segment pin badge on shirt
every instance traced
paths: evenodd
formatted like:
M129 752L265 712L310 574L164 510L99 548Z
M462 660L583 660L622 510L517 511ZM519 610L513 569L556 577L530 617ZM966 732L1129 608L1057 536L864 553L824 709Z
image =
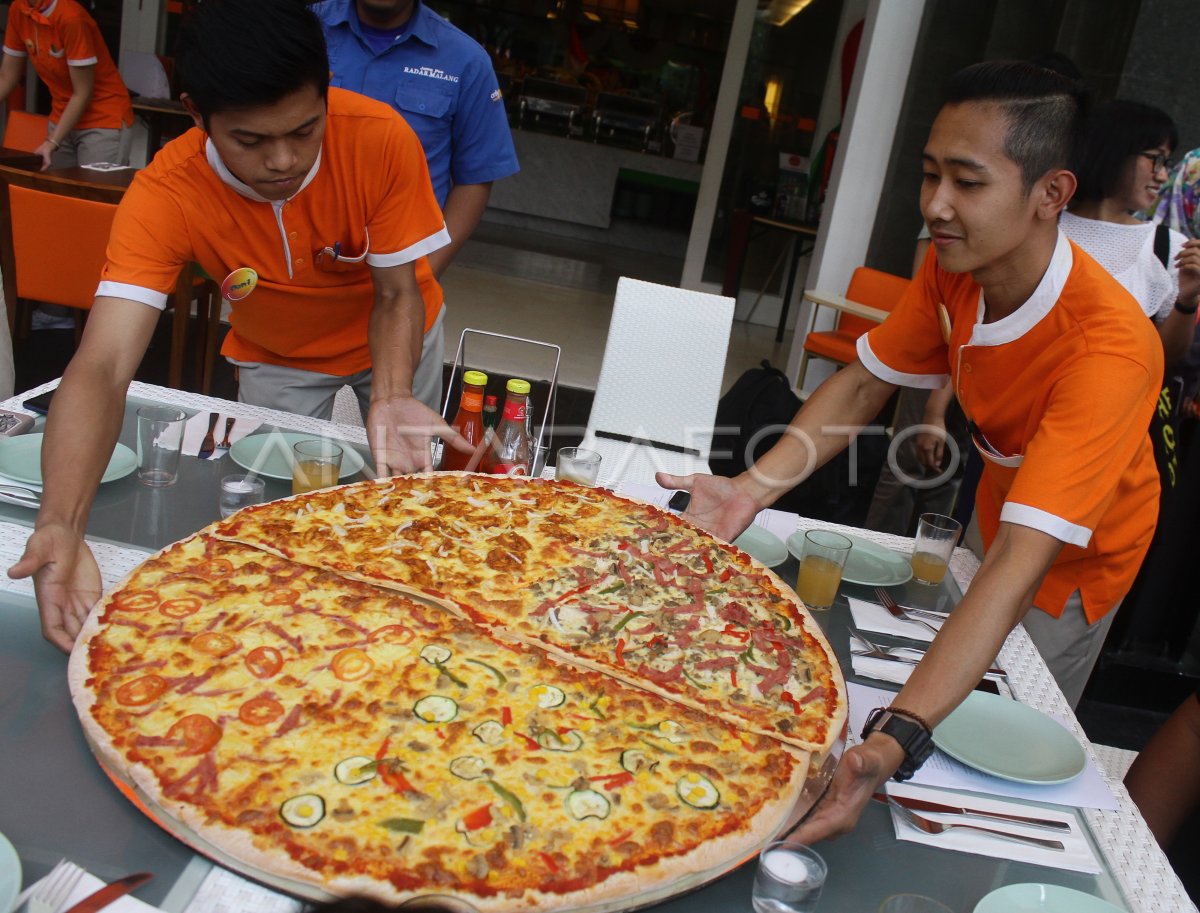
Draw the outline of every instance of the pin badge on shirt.
M940 327L944 342L949 344L952 330L952 326L948 310L943 303L938 303L938 315Z
M221 285L221 291L223 298L229 301L239 301L250 295L257 285L258 278L256 271L248 267L243 267L234 270L225 278Z

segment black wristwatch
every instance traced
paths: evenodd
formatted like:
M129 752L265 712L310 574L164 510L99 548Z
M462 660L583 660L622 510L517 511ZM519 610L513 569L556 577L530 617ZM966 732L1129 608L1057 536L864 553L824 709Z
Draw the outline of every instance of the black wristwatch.
M881 732L894 738L905 753L905 758L893 776L897 782L902 782L911 778L934 750L931 732L918 722L893 712L886 708L876 708L870 713L861 735L863 741L873 732Z
M1189 309L1181 307L1178 300L1177 300L1174 307L1175 310L1185 315L1191 316L1197 314L1197 309L1200 305L1194 305Z

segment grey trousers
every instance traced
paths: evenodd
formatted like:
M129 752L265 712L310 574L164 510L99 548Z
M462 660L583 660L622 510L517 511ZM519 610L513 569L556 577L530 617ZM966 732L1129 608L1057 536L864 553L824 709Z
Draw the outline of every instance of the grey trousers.
M1084 614L1081 593L1077 590L1069 598L1061 616L1057 619L1036 607L1030 609L1022 623L1072 708L1078 704L1119 607L1120 600L1096 624L1089 624Z
M930 512L950 515L957 497L960 479L955 477L933 488L921 489L905 483L897 474L889 461L884 460L864 525L871 530L907 536L914 534L920 513ZM902 388L899 393L893 428L897 434L922 422L927 401L931 391L917 388ZM935 474L922 465L917 457L916 434L911 434L895 450L895 457L901 471L910 478L922 480L933 478ZM961 410L954 401L946 413L947 430L959 446L960 460L969 441Z
M263 363L243 362L229 359L238 369L238 401L306 416L328 420L332 417L334 398L341 387L348 385L354 390L364 421L369 407L372 373L370 369L350 375L340 376ZM413 391L415 398L436 412L440 412L442 384L444 336L443 319L445 311L443 307L434 324L424 336L420 360L413 377Z
M99 163L110 163L128 165L132 140L132 127L122 127L118 129L96 128L72 130L51 157L51 166L56 168ZM49 128L51 134L55 128L55 123L50 123Z

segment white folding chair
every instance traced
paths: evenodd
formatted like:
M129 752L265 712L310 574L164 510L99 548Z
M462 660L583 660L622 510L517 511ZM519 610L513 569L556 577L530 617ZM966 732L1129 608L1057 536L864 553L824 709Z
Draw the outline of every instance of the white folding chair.
M596 392L582 446L602 453L601 478L652 483L657 470L677 473L710 472L708 462L735 304L734 299L625 278L620 278Z

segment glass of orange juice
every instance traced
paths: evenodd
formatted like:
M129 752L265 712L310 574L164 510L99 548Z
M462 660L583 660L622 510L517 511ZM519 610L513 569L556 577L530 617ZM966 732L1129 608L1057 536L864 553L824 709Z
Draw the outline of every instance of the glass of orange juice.
M920 516L911 562L914 581L928 585L939 585L944 578L950 558L962 529L961 524L953 518L934 513L925 513Z
M324 488L335 486L338 482L343 454L343 448L327 439L311 439L296 442L293 446L293 463L292 494L300 494Z
M796 592L809 610L822 610L830 608L840 585L844 567L852 546L850 539L837 533L821 530L807 530L804 535L803 547L796 587Z

